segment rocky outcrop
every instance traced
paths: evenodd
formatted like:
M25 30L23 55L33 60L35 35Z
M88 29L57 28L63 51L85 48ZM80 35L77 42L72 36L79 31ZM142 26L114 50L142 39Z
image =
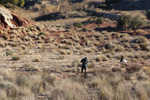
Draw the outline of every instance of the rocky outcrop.
M16 15L5 8L1 7L0 8L0 29L4 29L3 30L6 28L14 28L20 26L24 26L32 24L27 20Z

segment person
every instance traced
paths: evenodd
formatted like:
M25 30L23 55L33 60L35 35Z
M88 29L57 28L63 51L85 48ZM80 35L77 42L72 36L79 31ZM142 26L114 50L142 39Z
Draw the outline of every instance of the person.
M127 60L125 60L123 55L122 54L120 61L121 62L127 62Z
M81 60L82 66L81 72L82 74L84 69L86 74L86 69L88 61L86 56L85 58L84 58Z

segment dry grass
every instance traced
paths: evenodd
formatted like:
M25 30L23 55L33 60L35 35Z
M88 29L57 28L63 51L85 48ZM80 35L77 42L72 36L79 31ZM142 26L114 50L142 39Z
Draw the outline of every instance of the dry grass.
M74 82L73 82L70 80L62 80L64 81L57 83L59 84L56 84L54 89L53 89L51 93L50 98L54 100L61 100L59 99L63 100L67 100L65 99L72 100L87 100L88 95L86 89L86 87L78 83Z
M89 18L72 18L68 19L62 19L54 21L38 22L39 26L37 29L36 26L28 26L25 28L11 30L13 34L8 40L0 39L0 46L3 47L0 51L0 60L2 68L0 68L0 100L35 100L39 97L37 95L47 94L43 95L45 100L49 99L56 100L122 100L149 100L150 87L149 82L150 76L149 72L150 72L148 65L150 55L148 53L149 41L147 38L140 36L131 36L126 33L110 32L106 30L102 30L101 32L94 30L94 23L90 26L82 24L83 29L81 32L81 28L75 28L72 26L66 26L62 27L61 25L72 24L76 22L82 23L82 22L87 20ZM33 13L20 10L23 14L21 15L30 19L34 18L43 12L42 14L47 14L55 9L55 6L50 9L47 7L39 12ZM80 74L81 65L80 61L83 55L88 57L89 62L86 77L84 74ZM128 63L120 63L118 59L119 59L122 54L128 58ZM129 62L137 61L140 63L134 64ZM46 24L44 28L42 28L41 24ZM15 61L10 61L13 57ZM13 55L20 55L16 57ZM51 25L56 27L50 27ZM46 39L47 43L44 43ZM3 32L7 34L8 32ZM4 47L8 46L9 48ZM18 61L18 57L20 58Z

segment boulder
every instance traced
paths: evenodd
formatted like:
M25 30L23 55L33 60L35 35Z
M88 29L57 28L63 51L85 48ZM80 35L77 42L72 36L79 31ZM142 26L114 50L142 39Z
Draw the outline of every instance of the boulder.
M6 28L15 28L16 27L29 25L32 23L30 22L24 18L22 18L11 12L7 9L3 7L0 7L0 29L4 30Z

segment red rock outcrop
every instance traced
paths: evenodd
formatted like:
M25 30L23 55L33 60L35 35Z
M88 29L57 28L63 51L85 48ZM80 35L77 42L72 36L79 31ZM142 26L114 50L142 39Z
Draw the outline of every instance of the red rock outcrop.
M24 18L22 18L13 13L6 9L2 7L0 7L0 29L4 30L6 28L13 28L21 26L31 25L31 22L30 22Z

